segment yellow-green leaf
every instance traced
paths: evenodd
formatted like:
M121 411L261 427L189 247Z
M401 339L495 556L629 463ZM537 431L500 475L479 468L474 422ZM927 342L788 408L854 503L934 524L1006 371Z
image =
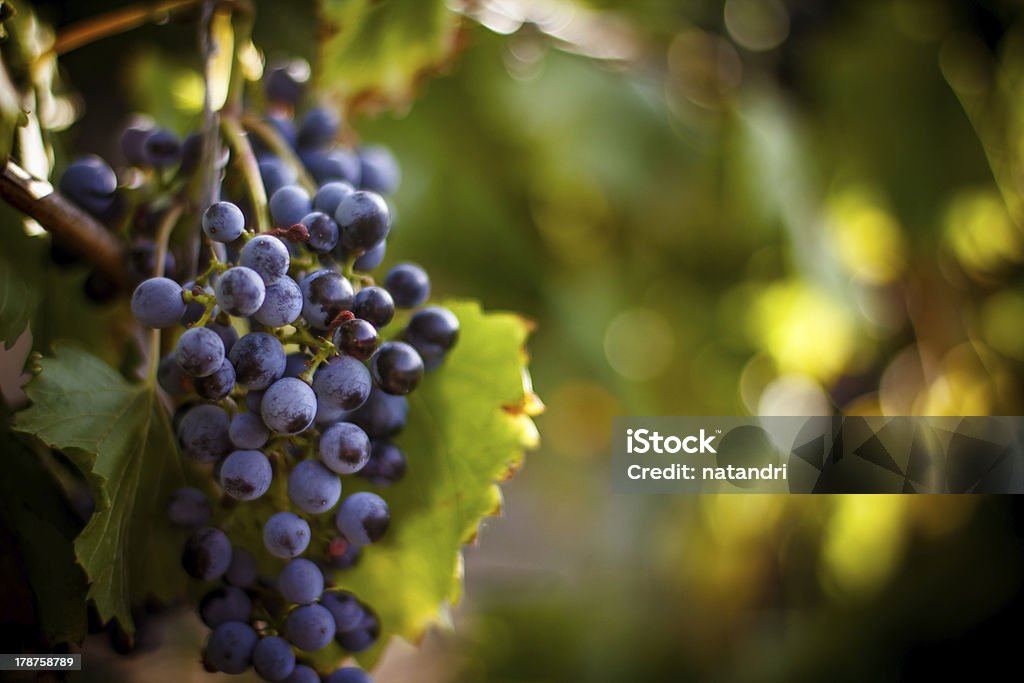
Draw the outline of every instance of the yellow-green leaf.
M320 47L319 82L321 89L346 102L360 101L389 106L400 105L412 97L416 85L423 76L445 64L457 49L460 15L452 11L444 0L321 0L321 12L325 27Z
M408 457L407 476L394 487L369 487L359 478L345 478L345 495L360 489L374 490L387 500L392 514L391 528L383 540L365 549L356 567L336 573L335 581L377 610L383 628L379 646L360 657L365 665L373 665L392 634L417 642L427 627L439 619L444 608L457 602L461 593L461 546L474 539L482 517L499 513L502 499L497 483L510 475L521 463L524 449L535 446L537 435L530 415L537 404L525 381L527 359L524 346L530 328L527 322L512 313L484 313L476 302L445 302L460 321L460 341L442 367L426 376L418 389L411 394L408 426L396 440ZM323 654L325 666L345 655L334 645Z

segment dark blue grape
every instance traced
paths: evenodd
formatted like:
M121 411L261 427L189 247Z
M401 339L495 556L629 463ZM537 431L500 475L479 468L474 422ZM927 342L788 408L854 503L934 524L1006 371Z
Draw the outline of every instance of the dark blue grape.
M395 484L404 477L406 470L406 459L402 450L390 441L383 439L374 439L371 443L371 456L367 463L357 474L374 484L380 486L387 486Z
M334 620L330 612L321 605L315 603L298 607L289 614L286 624L286 631L288 639L291 643L300 649L309 652L319 651L331 642L335 635L335 627Z
M333 216L341 202L345 197L353 193L356 189L350 184L343 181L332 181L324 184L318 189L313 198L313 209L327 214Z
M148 165L158 169L167 168L179 163L181 156L181 143L179 139L174 133L164 130L156 130L147 137L144 143L144 153Z
M343 667L334 671L324 679L324 683L374 683L373 678L365 671L356 667Z
M184 413L177 427L177 434L183 454L192 459L202 463L212 463L230 451L231 443L229 436L230 419L226 411L215 405L203 404L191 407Z
M291 502L302 511L311 514L322 514L335 506L340 498L342 488L341 481L337 474L328 469L319 460L304 460L296 465L288 476L288 492Z
M361 169L359 159L353 154L341 149L332 149L330 150L308 150L300 151L300 160L314 178L318 184L339 181L356 185L360 182Z
M260 274L256 271L244 266L238 266L229 269L222 274L216 282L215 289L218 304L222 310L230 315L241 317L247 317L253 315L263 303L266 293L266 286Z
M258 640L257 634L249 625L234 621L222 624L212 631L207 644L205 652L210 664L218 671L229 674L240 674L249 668L252 660L252 655Z
M364 405L355 411L348 417L348 421L358 425L372 438L389 437L395 435L405 427L408 413L408 403L406 397L392 395L374 387Z
M352 312L357 318L365 320L378 329L385 327L394 317L395 308L393 300L389 292L382 287L370 286L361 289L354 297Z
M283 376L286 361L284 348L276 338L269 334L261 332L252 332L241 338L229 352L229 358L235 367L237 383L248 390L264 390Z
M309 604L314 602L322 595L324 588L324 576L319 567L312 561L302 558L297 558L290 561L283 569L278 577L276 587L286 602L298 604Z
M380 242L372 247L356 259L353 265L354 269L359 272L370 272L378 268L383 261L386 255L387 244L385 240L381 240Z
M174 354L169 354L160 361L157 372L157 381L161 388L171 396L180 396L188 393L191 388L191 381L187 374L182 370L175 357Z
M297 182L297 177L293 169L278 158L273 156L266 155L261 157L258 164L261 177L267 196L271 196L279 189Z
M341 123L338 115L333 111L325 107L317 107L308 111L300 124L298 134L298 145L300 149L321 149L331 144L339 132Z
M261 405L261 415L264 423L273 431L280 434L293 435L303 432L312 425L316 414L316 397L312 388L301 379L285 377L277 381L266 390Z
M246 406L248 410L258 415L260 410L264 391L260 390L256 391L250 391L246 392Z
M280 228L287 228L300 223L305 216L311 211L312 203L309 194L302 188L296 185L289 185L280 188L274 192L269 201L269 208L271 220L274 226Z
M216 372L220 369L225 357L223 342L216 333L203 327L187 329L177 342L175 353L177 361L183 370L193 378L206 377Z
M246 243L241 251L239 264L257 272L263 279L266 284L271 284L287 274L290 263L290 258L287 246L279 239L270 235L258 235Z
M416 264L408 263L402 263L393 267L387 274L385 280L385 287L392 296L396 306L403 308L412 308L425 302L430 295L430 283L429 278L424 270Z
M272 469L269 461L263 453L257 450L237 450L228 455L221 465L218 479L220 484L226 493L237 500L248 501L257 499L267 491L272 481Z
M59 190L72 202L91 215L101 218L110 212L114 203L114 194L117 188L117 179L114 172L106 162L97 156L89 155L78 159L66 168L59 181Z
M315 211L302 218L301 222L307 229L309 235L307 246L314 251L320 253L326 253L334 249L338 239L338 226L332 218L321 212Z
M285 276L266 286L266 293L264 301L259 310L252 317L264 325L275 328L291 324L301 316L303 305L303 296L299 286L292 278Z
M328 559L329 566L341 570L352 568L357 564L362 555L362 550L360 546L349 542L344 537L339 535L331 543L331 552Z
M195 389L200 396L211 401L218 401L227 397L235 386L235 369L229 360L225 357L217 370L213 374L194 380Z
M371 385L369 373L364 365L353 358L341 356L332 360L326 365L320 367L314 377L313 388L319 401L344 410L355 410L366 401L370 393Z
M240 413L233 418L230 424L229 431L230 439L236 448L249 450L262 448L270 438L270 431L263 423L261 418L257 414L251 413Z
M295 670L296 658L290 644L283 638L276 636L268 636L263 638L256 644L252 657L253 666L256 673L266 681L277 682L285 680Z
M343 322L336 330L332 341L342 353L362 361L369 359L377 348L379 341L379 337L375 327L368 322L359 318L355 318Z
M203 214L202 225L205 233L212 240L222 243L230 243L242 236L245 226L245 219L240 209L233 203L223 201L212 204Z
M149 125L135 125L127 128L123 131L120 140L120 145L122 153L125 159L130 165L143 167L148 165L148 161L145 154L145 144L148 137L152 134L154 129Z
M346 591L338 591L332 590L324 592L320 599L320 603L331 613L335 621L337 634L359 627L365 611L353 594Z
M370 457L370 441L364 430L354 424L346 422L339 422L322 431L319 443L319 454L322 461L329 469L339 474L351 474L359 471L365 466Z
M393 154L386 148L382 146L366 146L359 150L358 155L361 165L361 188L384 194L391 194L398 188L401 179L400 168Z
M390 218L388 206L381 196L373 192L357 191L345 197L339 205L335 215L341 234L340 240L347 253L360 255L376 245L387 236L390 225Z
M403 342L387 342L378 349L371 362L371 371L375 382L383 391L396 395L404 395L410 393L418 384L424 373L424 367L422 359L413 347Z
M195 578L207 581L215 580L224 575L230 563L232 549L230 542L224 532L218 529L210 527L204 527L195 531L186 542L182 558L183 566L188 574Z
M216 323L209 323L206 327L214 332L220 337L225 349L225 353L229 354L238 340L238 332L230 325L223 325Z
M248 622L252 609L252 601L246 593L238 587L228 586L215 588L205 595L199 605L199 614L204 624L211 628L215 628L225 623L233 621L242 622Z
M263 80L264 92L267 100L271 102L294 106L301 101L310 75L310 65L303 59L294 59L286 62L273 65L264 73Z
M351 308L355 296L350 282L344 277L334 271L325 269L314 272L301 280L300 285L304 300L303 309L303 316L312 328L326 330L338 314Z
M380 633L380 627L378 619L370 611L364 611L360 624L354 629L336 635L336 640L339 645L350 652L357 653L369 649L378 640Z
M310 539L310 528L308 523L300 517L290 512L279 512L272 515L264 525L263 534L264 545L271 554L280 558L292 558L302 554L308 546Z
M257 570L255 560L251 553L244 549L236 546L232 551L232 559L225 575L225 580L231 585L241 588L247 589L252 588L256 585L257 579Z
M358 492L345 499L338 508L335 519L337 528L349 541L358 545L367 545L381 539L387 531L390 523L390 511L385 501L379 496L370 492Z
M183 176L190 176L203 162L205 138L202 133L195 132L188 135L182 143L181 152L181 161L179 167L179 174ZM216 161L217 169L223 169L228 159L228 152L226 147L218 145L219 157Z
M212 513L209 500L203 492L193 487L180 487L173 492L168 507L168 518L174 526L191 529L203 526L209 521Z
M297 143L297 132L294 120L290 116L273 114L266 117L265 121L290 148L296 149ZM263 144L257 138L257 144Z
M167 278L161 277L149 279L143 282L136 288L132 296L131 309L134 316L143 327L163 329L175 326L179 322L186 309L181 285Z
M285 679L282 683L321 683L320 678L316 671L310 667L302 664L298 664L289 677Z
M439 364L446 354L457 342L459 333L459 321L450 310L440 307L428 307L414 314L410 320L404 332L404 339L417 350L428 369L433 369L432 365Z
M315 420L316 424L321 426L330 425L345 419L349 412L345 410L326 403L322 401L318 401L317 406L317 414Z

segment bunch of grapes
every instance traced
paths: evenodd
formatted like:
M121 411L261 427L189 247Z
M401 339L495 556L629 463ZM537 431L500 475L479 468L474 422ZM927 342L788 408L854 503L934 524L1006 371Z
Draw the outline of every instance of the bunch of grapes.
M439 368L459 337L459 322L448 309L425 305L431 291L428 276L420 266L405 262L390 269L379 287L369 274L383 261L392 215L382 194L395 190L399 171L390 153L379 147L354 152L334 144L340 122L327 108L310 108L296 130L290 112L302 90L286 71L273 70L264 83L273 112L264 119L292 149L319 186L312 196L296 183L295 169L266 147L255 147L263 182L268 191L272 230L256 233L250 205L219 200L204 209L201 227L213 254L201 275L182 283L167 275L142 280L132 294L131 311L142 326L153 329L183 329L172 352L159 360L158 383L177 405L173 420L181 453L215 480L218 502L196 487L175 490L167 511L173 524L191 530L183 551L183 568L198 581L217 582L199 603L200 617L211 630L202 659L208 670L236 674L252 667L265 681L314 682L320 679L302 657L335 642L352 654L373 646L382 627L372 607L329 583L330 571L351 567L370 546L387 534L391 519L387 500L373 492L359 492L343 497L343 478L360 476L383 488L406 476L406 455L390 440L406 426L407 398L425 373ZM92 158L71 165L61 183L71 199L96 216L116 205L105 164ZM261 548L243 547L215 525L219 513L265 496L279 503L263 522ZM123 146L136 165L185 164L181 144L163 131L133 128L124 133ZM328 683L370 682L363 670L345 666L324 679ZM413 309L400 330L391 324L397 309ZM262 575L258 567L275 566L276 576ZM216 163L220 174L229 175L226 163Z

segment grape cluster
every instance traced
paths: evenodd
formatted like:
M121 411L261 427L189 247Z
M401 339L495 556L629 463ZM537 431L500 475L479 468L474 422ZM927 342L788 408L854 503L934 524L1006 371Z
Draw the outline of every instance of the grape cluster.
M392 516L385 498L371 491L343 495L348 477L362 477L379 490L403 479L407 457L392 440L405 426L409 408L407 398L427 372L438 369L459 337L459 321L447 308L426 305L431 285L425 270L409 262L393 266L378 287L369 274L382 262L393 219L383 194L395 190L399 176L394 158L383 147L353 151L335 144L340 122L328 108L310 108L297 127L283 112L296 105L302 89L291 75L274 68L265 79L267 99L275 110L264 119L293 150L319 187L311 196L297 182L295 170L267 147L257 146L260 173L269 194L270 229L257 231L250 207L243 202L217 201L204 209L201 228L210 245L223 245L226 260L214 255L202 275L181 283L170 274L141 280L131 297L131 310L142 327L164 330L165 341L180 329L174 349L159 361L157 382L176 404L173 425L182 455L214 480L215 498L192 486L176 490L167 508L174 525L190 530L181 558L186 572L199 581L214 582L198 606L201 619L211 630L202 661L211 672L240 673L251 667L265 680L295 683L321 680L302 657L335 642L352 654L364 651L377 641L382 626L372 607L331 584L332 571L354 566L363 551L387 535ZM186 167L188 145L160 131L131 129L124 133L123 149L133 164L156 168ZM232 507L262 498L274 503L262 526L262 547L243 547L216 525ZM69 167L77 180L68 196L95 215L105 212L115 188L100 163ZM345 666L324 679L328 683L364 683L372 679L360 669ZM396 309L413 309L395 328Z

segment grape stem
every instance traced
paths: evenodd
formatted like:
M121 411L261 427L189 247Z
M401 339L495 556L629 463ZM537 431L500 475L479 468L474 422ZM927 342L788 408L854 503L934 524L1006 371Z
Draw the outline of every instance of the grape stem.
M221 128L244 181L256 215L257 227L256 232L263 232L270 223L268 211L267 198L257 162L247 135L239 123L236 117L225 112L221 118Z
M245 129L255 135L278 157L295 172L299 183L311 194L316 192L317 186L291 147L277 132L274 128L251 114L243 114L240 118L240 122Z
M308 361L306 370L298 378L310 385L311 384L315 373L319 366L328 360L329 358L337 353L335 345L331 342L327 340L323 340L322 345L312 359Z
M220 261L217 258L215 253L210 256L212 256L211 261L206 271L195 278L196 285L205 285L206 283L213 274L222 272L228 269L229 265Z
M0 173L0 197L16 209L34 219L62 243L96 266L120 285L126 286L129 280L123 248L115 236L93 218L66 199L47 182L36 179L12 161L8 161Z
M156 245L154 277L163 277L165 269L165 262L171 233L183 211L184 206L180 201L176 201L168 209L166 213L162 218L157 230L155 241ZM149 332L149 340L146 378L149 385L155 385L160 359L160 329L154 329Z

